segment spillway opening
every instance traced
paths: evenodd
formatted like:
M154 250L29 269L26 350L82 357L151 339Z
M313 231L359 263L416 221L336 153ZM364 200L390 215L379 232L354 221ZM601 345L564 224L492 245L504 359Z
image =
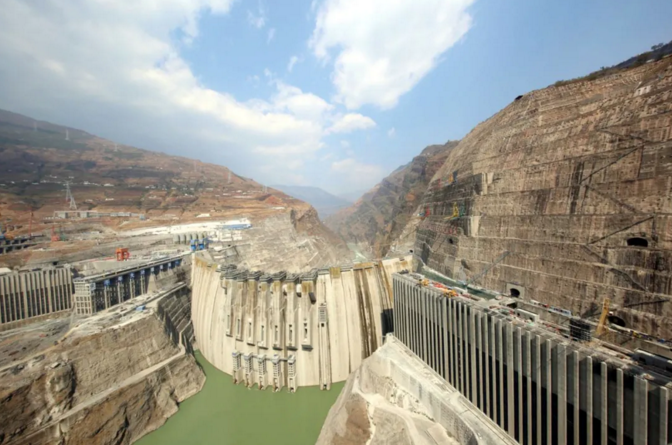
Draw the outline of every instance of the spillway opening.
M648 247L648 240L644 238L638 237L627 238L627 244L628 246L637 247Z

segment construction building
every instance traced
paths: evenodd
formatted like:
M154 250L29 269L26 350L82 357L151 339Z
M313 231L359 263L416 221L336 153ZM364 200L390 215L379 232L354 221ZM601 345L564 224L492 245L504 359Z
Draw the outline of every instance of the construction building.
M174 277L175 273L183 264L183 258L179 256L156 260L84 277L74 279L75 312L79 315L90 315L151 291L156 287L156 283L166 278Z
M513 310L505 310L495 301L462 296L450 297L445 290L423 285L424 281L408 275L395 274L393 278L394 310L394 335L449 384L458 390L478 409L520 444L615 444L667 444L670 435L670 383L672 376L664 367L671 361L636 350L629 358L627 352L597 340L573 341L537 323L518 317ZM637 360L655 364L657 357L658 366L639 365ZM590 339L590 335L577 335L576 338ZM647 360L640 359L643 353Z
M83 210L60 210L58 211L54 211L54 218L59 219L80 219L99 218L114 217L133 218L146 219L144 214L128 212L103 212Z
M11 272L0 275L0 330L12 329L28 322L36 321L37 317L42 317L61 312L70 310L72 306L73 283L71 269L67 266L29 271Z

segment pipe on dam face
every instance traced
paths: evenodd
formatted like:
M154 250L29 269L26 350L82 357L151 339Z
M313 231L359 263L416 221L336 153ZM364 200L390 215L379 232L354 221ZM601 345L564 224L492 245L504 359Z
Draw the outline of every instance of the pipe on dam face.
M204 357L219 369L232 375L234 381L294 390L302 386L318 385L323 389L329 389L332 383L346 380L349 374L382 343L383 321L391 309L392 298L385 283L392 282L391 274L408 268L409 259L397 258L383 260L380 264L368 263L357 265L353 268L336 267L297 275L282 273L267 275L229 268L217 273L217 264L207 261L198 254L193 254L192 277L192 318L196 340ZM257 357L265 357L261 363Z
M538 445L553 443L599 443L668 444L669 390L670 379L662 375L646 373L642 368L592 347L571 342L556 333L534 326L521 323L462 298L447 298L434 288L417 286L417 282L405 275L394 274L393 278L395 336L449 384L459 391L513 439L519 443Z

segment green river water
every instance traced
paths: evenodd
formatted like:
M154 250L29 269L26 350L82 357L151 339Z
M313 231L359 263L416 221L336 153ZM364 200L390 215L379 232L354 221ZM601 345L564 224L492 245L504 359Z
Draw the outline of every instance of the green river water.
M166 422L162 427L139 440L135 445L257 445L267 443L278 445L306 445L315 443L327 414L343 387L344 383L333 384L330 391L322 391L315 387L301 387L293 395L284 390L275 394L270 390L261 391L256 387L248 389L241 385L234 385L230 376L218 370L197 352L195 357L205 372L207 378L203 388L199 393L180 404L179 411Z

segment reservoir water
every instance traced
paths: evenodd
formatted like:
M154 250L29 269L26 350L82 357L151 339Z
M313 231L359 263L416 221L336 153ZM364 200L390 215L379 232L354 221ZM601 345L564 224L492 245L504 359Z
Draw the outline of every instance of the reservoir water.
M328 412L340 393L344 383L333 384L330 391L322 391L317 387L301 387L294 393L289 393L285 390L274 394L270 389L261 391L256 387L248 389L241 385L234 385L231 377L215 368L197 352L196 357L206 374L206 383L201 391L181 404L177 413L169 419L162 427L139 440L136 445L253 445L272 443L276 445L311 445L315 443Z

